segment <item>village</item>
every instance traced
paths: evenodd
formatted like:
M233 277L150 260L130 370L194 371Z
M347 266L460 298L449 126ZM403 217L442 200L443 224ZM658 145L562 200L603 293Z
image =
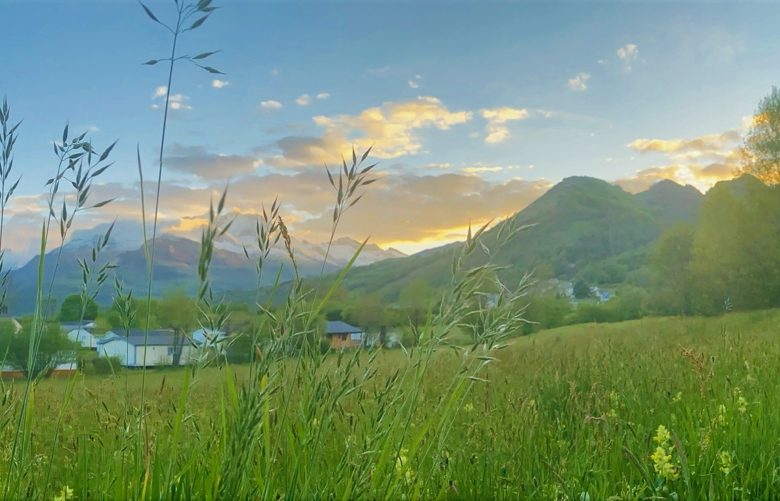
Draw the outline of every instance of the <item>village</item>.
M84 370L89 362L101 367L107 367L111 373L123 369L134 369L185 366L207 361L217 355L224 355L232 339L230 333L209 330L201 327L185 334L178 334L174 328L145 330L136 328L125 330L120 329L101 331L93 320L80 323L59 323L60 336L68 341L68 347L53 354L45 367L37 371L43 375L56 378L70 377ZM394 338L384 342L384 332L369 336L364 329L341 321L325 321L323 341L325 348L340 350L366 347L398 345ZM0 365L0 379L22 379L27 377L27 369L24 364L11 362L6 358ZM20 337L25 326L15 317L0 317L0 325Z

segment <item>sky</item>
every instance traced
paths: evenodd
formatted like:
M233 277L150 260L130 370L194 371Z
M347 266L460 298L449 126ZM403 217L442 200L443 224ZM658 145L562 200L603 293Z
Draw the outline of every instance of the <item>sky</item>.
M672 179L704 191L717 181L733 177L739 166L739 145L760 99L780 80L780 35L776 28L780 5L761 3L648 3L406 2L250 2L214 0L218 8L201 27L180 37L177 56L220 51L201 61L225 73L211 74L183 60L175 64L163 168L160 219L163 230L194 238L205 220L209 199L228 185L227 208L239 218L228 239L251 241L256 213L279 197L287 224L298 238L316 242L328 239L335 196L324 169L372 145L376 181L340 223L339 234L411 252L463 238L468 226L506 217L522 209L563 178L580 175L599 177L636 193L663 179ZM109 206L79 214L74 230L118 219L141 220L140 186L135 149L139 148L148 195L156 178L168 69L165 63L142 65L144 61L169 57L172 35L148 18L137 1L0 1L4 49L0 54L0 94L7 96L14 120L23 120L15 150L15 172L23 177L7 208L4 246L11 261L23 262L35 251L46 206L45 182L58 168L51 146L67 123L72 132L85 131L98 150L119 139L110 157L115 162L96 182L90 199L116 198ZM170 0L146 3L160 20L175 23L175 3Z

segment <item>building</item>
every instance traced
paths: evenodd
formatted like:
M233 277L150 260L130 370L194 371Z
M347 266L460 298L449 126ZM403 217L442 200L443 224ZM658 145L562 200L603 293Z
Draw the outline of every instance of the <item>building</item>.
M97 352L100 357L118 357L124 367L146 367L180 365L186 365L192 362L198 355L199 348L184 336L176 336L173 330L149 330L148 337L143 329L134 329L129 331L127 336L109 332L102 338L97 341Z
M361 328L353 326L343 321L327 321L326 334L330 340L330 347L336 349L355 348L363 346L365 341L365 333Z
M85 349L96 350L97 348L97 342L100 338L93 335L93 330L95 326L94 322L88 322L81 325L77 324L62 324L60 327L63 333L65 333L68 339Z
M11 364L5 363L0 366L0 379L4 380L13 379L22 379L26 376L23 370Z

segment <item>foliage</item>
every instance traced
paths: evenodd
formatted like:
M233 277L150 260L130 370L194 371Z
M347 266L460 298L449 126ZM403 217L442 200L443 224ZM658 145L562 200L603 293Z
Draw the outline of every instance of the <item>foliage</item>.
M59 317L60 321L67 322L77 322L81 320L93 320L97 318L98 314L98 304L92 299L88 297L85 305L81 295L74 294L66 297L63 301L60 308Z
M744 149L746 154L745 163L745 171L760 179L771 186L780 183L780 89L773 86L771 92L761 100L754 115L751 127L744 140Z
M57 322L51 322L46 325L38 341L38 354L31 368L28 365L28 352L32 334L32 319L22 319L22 329L18 334L10 322L0 323L0 352L5 363L20 369L34 377L47 372L58 359L62 357L63 352L69 352L74 350L78 347L69 340L61 330Z

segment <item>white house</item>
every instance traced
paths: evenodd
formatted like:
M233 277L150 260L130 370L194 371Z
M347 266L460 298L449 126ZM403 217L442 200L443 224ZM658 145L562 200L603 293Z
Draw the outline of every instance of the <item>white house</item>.
M224 351L225 347L224 344L227 338L227 334L221 331L217 331L209 329L201 328L194 331L190 334L190 338L193 343L200 347L215 347L219 349L219 351Z
M81 325L77 324L61 324L61 329L71 341L78 344L83 348L94 350L97 348L97 342L100 338L95 336L92 331L95 325L94 322L89 322Z
M183 336L176 336L172 330L149 330L148 337L143 329L132 329L127 336L109 332L97 341L97 351L99 357L117 357L121 360L121 364L126 367L136 367L167 366L174 365L174 360L178 357L178 365L186 365L192 362L198 355L198 348Z

